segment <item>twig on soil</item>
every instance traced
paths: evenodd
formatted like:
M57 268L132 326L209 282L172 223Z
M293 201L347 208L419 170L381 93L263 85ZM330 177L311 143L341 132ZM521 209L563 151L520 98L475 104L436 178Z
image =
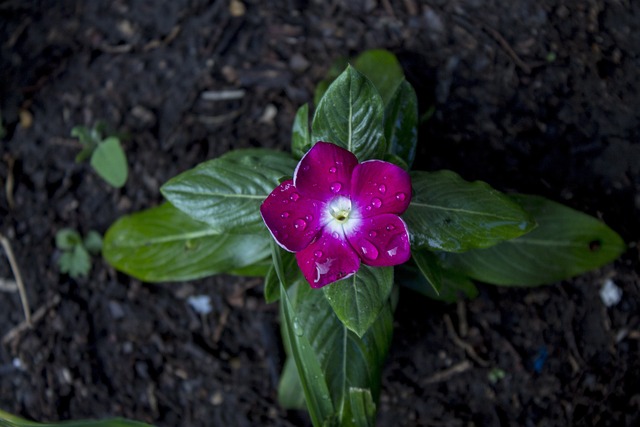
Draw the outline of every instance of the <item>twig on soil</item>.
M516 65L522 69L525 73L530 74L531 72L531 67L521 59L506 40L502 36L498 31L486 25L481 24L481 28L497 41L502 48L512 59Z
M4 159L7 163L7 178L5 184L5 192L8 205L11 211L13 210L15 205L13 196L14 188L14 169L15 159L8 154L4 155Z
M9 240L4 235L0 233L0 242L5 252L12 270L15 279L17 284L27 326L31 327L32 323L30 310L25 288L18 265L11 247Z
M214 345L218 343L225 328L227 323L228 317L230 313L230 310L225 308L222 312L218 321L218 323L215 328L212 337Z
M409 15L414 16L418 15L419 10L414 0L405 0L403 1Z
M462 338L466 337L468 333L468 325L466 315L466 305L464 300L460 299L457 303L457 313L459 324L459 333Z
M473 365L467 360L465 360L452 366L451 367L436 373L423 381L423 384L431 384L446 381L451 377L458 374L466 371L470 369Z
M22 333L29 328L34 324L40 321L44 317L47 312L55 306L60 303L60 296L56 294L47 304L41 307L35 311L31 319L33 324L29 324L25 321L13 328L6 334L4 336L2 340L2 344L6 345L15 339Z
M468 343L460 339L456 332L451 319L449 315L445 314L444 318L448 333L454 344L466 351L467 354L478 364L483 367L489 367L489 362L479 357L474 348Z

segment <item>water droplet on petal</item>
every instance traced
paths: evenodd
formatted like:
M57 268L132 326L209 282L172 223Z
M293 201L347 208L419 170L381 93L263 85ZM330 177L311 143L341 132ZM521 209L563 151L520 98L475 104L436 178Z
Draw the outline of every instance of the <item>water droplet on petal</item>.
M294 193L291 194L290 199L295 202L296 201L298 200L300 196L299 194L294 192Z
M283 212L281 215L282 218L288 218L290 214L287 212Z
M336 173L337 169L335 167L331 167L329 170L330 173Z
M386 230L391 231L395 229L397 227L393 226L395 225L389 224L386 226Z
M386 186L383 184L378 187L378 191L383 194L386 192Z
M374 260L378 258L379 254L379 252L377 248L370 242L364 239L361 243L361 250L364 257L370 260Z
M333 232L332 235L333 238L337 239L339 238L339 234L337 232Z
M371 238L375 238L377 235L376 231L371 231L369 234L369 235Z
M368 211L371 211L372 207L371 209L371 206L366 206L366 208L364 208Z
M397 249L399 248L395 247L389 250L387 250L387 254L391 257L396 255L397 253Z
M373 198L371 202L371 205L376 208L380 208L382 204L382 201L378 198Z
M402 192L398 192L395 197L400 201L404 201L406 197L406 194Z
M335 182L333 183L332 183L330 188L333 193L337 193L341 190L342 186L343 185L339 182Z
M313 215L308 215L304 218L308 221L311 221L313 219Z
M314 254L315 257L318 258L322 257L323 253L322 251L315 251Z
M307 224L303 219L298 219L294 221L294 227L299 230L301 231L305 229Z

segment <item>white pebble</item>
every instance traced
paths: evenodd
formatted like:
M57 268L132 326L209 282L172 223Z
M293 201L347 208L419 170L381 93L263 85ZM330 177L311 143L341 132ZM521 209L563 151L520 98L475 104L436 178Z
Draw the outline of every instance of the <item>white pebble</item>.
M619 303L622 297L622 291L611 279L607 279L603 285L600 291L600 296L605 306L610 307L615 305Z
M207 315L212 311L211 300L209 296L205 295L198 295L196 296L190 296L187 300L188 304L198 313L203 315Z

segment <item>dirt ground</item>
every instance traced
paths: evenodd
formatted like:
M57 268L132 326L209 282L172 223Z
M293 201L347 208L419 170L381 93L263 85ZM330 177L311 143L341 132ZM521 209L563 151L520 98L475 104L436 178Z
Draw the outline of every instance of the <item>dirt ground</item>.
M58 272L54 234L63 227L104 232L119 216L160 203L159 185L175 174L232 149L247 147L288 148L292 118L299 105L312 99L313 89L336 57L382 47L397 53L420 97L422 113L435 107L435 114L421 126L418 166L424 170L453 169L467 179L482 179L501 190L540 194L603 219L624 237L630 248L615 264L563 283L532 289L506 289L481 285L478 299L447 306L402 290L391 353L385 368L378 421L380 426L640 426L640 253L640 2L629 0L353 0L290 0L56 1L0 1L0 107L6 134L0 144L0 230L10 241L22 271L36 319L34 329L25 329L18 293L0 291L0 408L37 420L55 420L116 416L132 418L162 426L308 426L305 413L281 410L276 401L277 381L284 357L279 335L276 306L264 304L261 280L221 276L188 283L145 284L118 273L97 258L88 279L74 280ZM107 186L87 165L73 162L80 145L69 137L71 127L100 119L130 136L124 142L130 169L129 181L120 191ZM598 293L607 278L623 291L619 304L606 308ZM213 311L201 317L185 301L190 295L210 295ZM5 257L0 258L0 279L13 278ZM219 92L240 89L234 99L212 100Z

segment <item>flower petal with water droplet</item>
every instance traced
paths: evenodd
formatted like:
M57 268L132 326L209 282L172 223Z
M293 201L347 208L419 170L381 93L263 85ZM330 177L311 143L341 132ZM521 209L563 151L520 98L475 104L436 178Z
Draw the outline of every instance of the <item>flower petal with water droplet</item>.
M263 203L260 208L263 219L275 240L285 249L291 252L296 252L307 247L326 223L321 222L321 214L324 204L307 198L300 194L293 185L293 180L287 180L280 184ZM292 195L295 202L291 203Z
M372 266L391 266L400 264L406 262L410 257L410 247L408 231L405 224L399 216L392 214L383 214L363 219L359 227L351 232L346 234L349 243L362 259L363 263Z
M411 199L411 184L409 174L400 167L384 161L372 160L357 165L354 169L351 181L351 199L354 204L361 208L365 217L388 213L401 215L408 207ZM402 197L396 196L402 193Z
M358 162L356 157L350 152L334 144L323 142L317 142L305 155L299 163L294 173L294 184L301 195L320 201L328 201L338 195L348 196L351 186L351 178L353 170Z
M336 239L331 235L332 233L325 229L318 239L312 243L305 249L296 253L296 258L299 266L302 271L305 278L313 288L318 288L353 275L360 267L360 258L342 234Z

